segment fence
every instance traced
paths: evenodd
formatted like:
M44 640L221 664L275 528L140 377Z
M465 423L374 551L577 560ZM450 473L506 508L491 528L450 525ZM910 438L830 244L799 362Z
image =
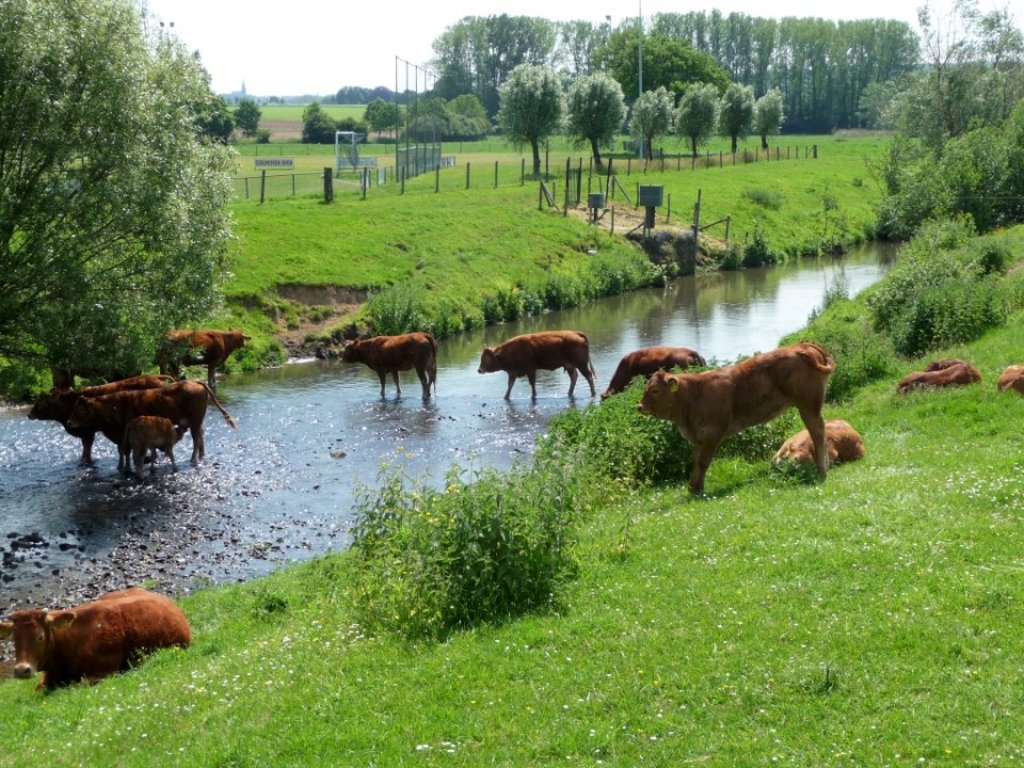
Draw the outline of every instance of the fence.
M565 163L552 165L546 156L542 162L542 177L548 179L566 179L572 174L572 182L566 181L566 188L571 187L569 204L578 204L583 193L583 178L587 179L588 193L596 178L619 179L637 174L696 171L755 163L818 159L818 145L743 150L736 152L708 152L700 155L659 153L654 159L609 157L597 168L592 156L584 167L584 158L568 158ZM233 182L236 199L262 202L266 199L302 195L324 195L324 176L322 172L298 172L288 173L263 171L260 175L234 177ZM536 179L525 157L516 162L466 162L464 174L444 173L444 189L525 185L526 181ZM366 196L374 187L391 189L393 193L404 194L413 183L412 175L403 175L401 166L389 165L334 173L334 185ZM440 157L435 166L421 175L415 182L417 190L432 186L435 192L442 192L442 172L457 168L455 158L449 155Z

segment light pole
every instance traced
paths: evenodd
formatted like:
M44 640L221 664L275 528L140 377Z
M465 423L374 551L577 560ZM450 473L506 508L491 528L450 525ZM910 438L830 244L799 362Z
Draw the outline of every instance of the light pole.
M643 50L643 33L642 10L642 0L638 0L638 98L643 94L643 66L642 62ZM643 157L643 146L644 140L642 136L638 144L638 157Z

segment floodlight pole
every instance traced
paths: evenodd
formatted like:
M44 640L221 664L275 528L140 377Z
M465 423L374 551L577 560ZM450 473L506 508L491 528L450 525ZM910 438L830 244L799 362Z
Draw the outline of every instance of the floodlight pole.
M642 0L638 0L638 98L643 94L643 67L642 63L643 49L643 39ZM644 153L643 140L643 136L638 143L638 157L643 157Z

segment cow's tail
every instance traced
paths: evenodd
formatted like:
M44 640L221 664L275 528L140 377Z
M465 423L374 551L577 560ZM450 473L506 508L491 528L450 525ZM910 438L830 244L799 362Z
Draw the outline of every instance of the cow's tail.
M222 414L230 427L237 430L237 424L233 418L219 402L212 388L205 382L201 382L206 389L208 394L208 397Z
M804 345L813 349L817 354L805 352L804 356L817 370L826 375L831 375L835 370L836 366L836 362L832 354L824 347L816 342L810 341L804 341Z
M429 373L430 377L429 380L433 387L434 394L436 395L437 359L438 344L434 336L428 333L427 335L432 349L432 353Z

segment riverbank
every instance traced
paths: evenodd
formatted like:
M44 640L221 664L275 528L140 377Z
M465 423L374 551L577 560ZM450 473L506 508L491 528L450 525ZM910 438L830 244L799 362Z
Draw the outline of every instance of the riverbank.
M0 761L10 766L347 763L450 765L572 763L621 765L674 764L686 760L735 764L996 765L1024 760L1018 736L1024 599L1016 537L1024 504L1019 444L1024 398L995 391L994 378L1005 363L1017 360L1024 315L1016 314L1009 324L968 345L935 351L934 356L968 358L983 374L983 384L955 391L895 395L896 378L918 362L825 411L828 418L846 418L865 436L867 457L833 470L824 482L807 484L760 463L725 457L712 464L707 497L694 498L678 487L622 492L588 513L576 552L581 571L557 611L456 634L441 645L365 636L351 611L345 592L350 562L345 555L319 559L248 584L202 592L182 600L197 638L191 650L162 654L131 674L44 697L28 680L0 684L0 739L10 747Z

